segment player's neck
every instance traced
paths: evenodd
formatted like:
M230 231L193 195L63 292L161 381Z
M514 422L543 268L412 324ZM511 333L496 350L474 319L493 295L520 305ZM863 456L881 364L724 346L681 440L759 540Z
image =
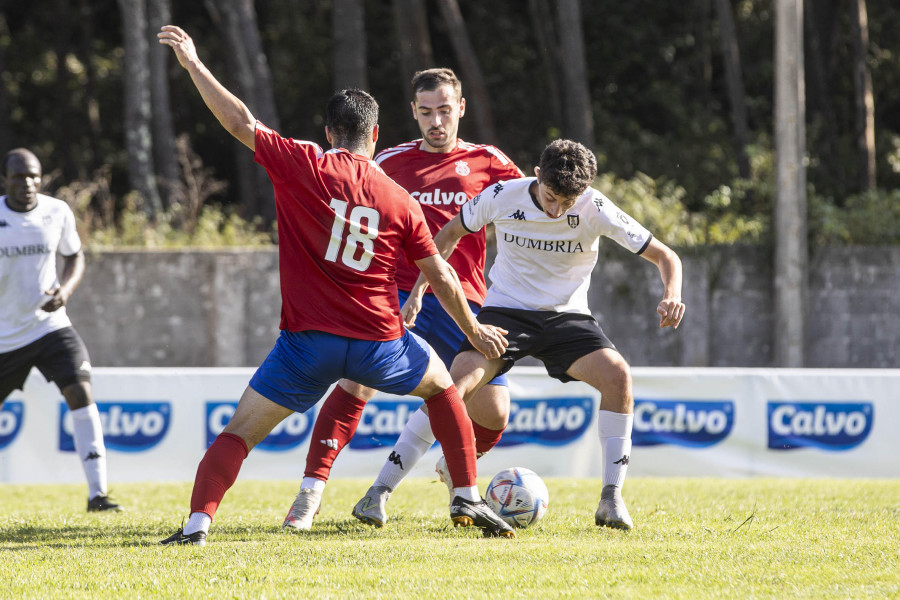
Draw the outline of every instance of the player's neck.
M434 153L445 154L453 152L457 148L458 142L458 138L454 138L453 140L440 147L431 146L424 138L419 146L419 150L430 153Z

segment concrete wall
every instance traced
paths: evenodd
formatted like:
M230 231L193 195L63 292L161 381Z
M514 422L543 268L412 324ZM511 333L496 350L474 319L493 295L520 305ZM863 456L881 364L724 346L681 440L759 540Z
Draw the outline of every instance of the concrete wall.
M107 252L89 255L85 279L68 306L70 317L89 347L94 366L256 366L263 360L277 336L280 310L277 252L273 249L170 252ZM591 306L605 331L633 366L705 366L772 367L773 348L772 255L763 249L742 247L707 248L681 252L685 272L684 297L688 312L679 331L659 330L655 308L663 289L654 265L609 244L594 273ZM810 258L809 316L807 323L807 367L899 367L900 358L900 247L818 249Z

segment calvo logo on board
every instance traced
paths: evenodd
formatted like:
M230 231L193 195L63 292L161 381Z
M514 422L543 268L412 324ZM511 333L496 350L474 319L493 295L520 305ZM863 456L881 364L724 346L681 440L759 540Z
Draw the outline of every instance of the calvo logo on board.
M538 399L527 399L517 398L511 401L509 423L497 446L511 446L523 444L535 444L547 446L557 446L569 444L580 438L589 427L595 408L594 399L590 397L554 397Z
M255 447L261 450L275 452L280 452L290 450L302 444L311 433L315 411L311 409L305 413L292 413L274 428L267 437ZM225 401L207 401L206 406L206 446L209 447L231 419L237 406L237 402Z
M107 449L125 452L140 452L156 446L165 436L169 427L171 418L171 403L167 401L149 402L107 402L96 402L104 436L104 442ZM59 451L75 452L72 416L65 402L60 402Z
M0 449L7 447L17 438L24 419L24 403L20 401L6 401L0 408Z
M367 403L364 409L355 434L348 444L349 448L357 450L368 450L393 447L410 417L422 404L422 400L389 400L373 399Z
M775 450L789 450L808 447L837 451L847 450L856 447L868 437L874 421L874 405L869 402L792 402L770 401L767 408L768 420L768 448Z
M633 446L649 446L668 444L695 448L712 446L724 440L731 432L734 424L735 414L734 402L729 400L683 400L635 399L632 440Z

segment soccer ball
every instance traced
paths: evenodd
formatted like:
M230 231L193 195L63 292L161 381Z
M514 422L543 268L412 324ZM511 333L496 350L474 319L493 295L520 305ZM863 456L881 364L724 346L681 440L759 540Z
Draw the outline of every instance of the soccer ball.
M534 472L526 468L518 467L512 467L495 474L487 489L485 500L490 508L512 527L519 528L526 528L538 522L548 510L549 494L546 486L542 479Z

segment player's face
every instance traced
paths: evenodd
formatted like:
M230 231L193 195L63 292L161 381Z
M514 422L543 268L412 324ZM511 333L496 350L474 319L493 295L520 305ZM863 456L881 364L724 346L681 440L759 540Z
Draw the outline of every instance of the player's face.
M459 119L465 114L465 99L457 97L455 90L450 85L443 85L432 91L421 91L416 93L415 100L411 103L414 117L417 121L423 137L423 143L420 148L425 151L446 153L452 151L456 144L458 132Z
M538 180L536 185L537 189L534 193L543 210L548 217L555 219L560 217L573 207L579 196L567 197L557 193L541 182L540 177L540 170L536 166L535 170Z
M41 181L41 165L34 156L22 156L17 154L10 157L7 163L5 178L5 182L7 197L7 204L12 210L23 211L29 210L37 204L37 194Z

